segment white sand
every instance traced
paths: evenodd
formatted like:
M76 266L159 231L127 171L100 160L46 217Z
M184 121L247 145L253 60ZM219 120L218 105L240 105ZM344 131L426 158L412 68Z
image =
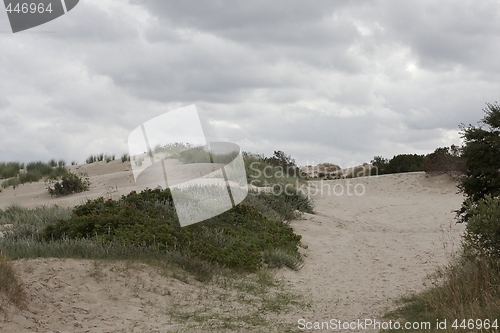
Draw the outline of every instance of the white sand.
M425 173L409 173L347 180L323 181L325 193L316 195L317 215L306 215L304 220L292 222L295 230L303 236L303 243L309 247L304 252L306 256L306 264L300 272L283 271L279 273L291 281L301 290L309 294L313 303L314 315L305 317L309 322L337 319L344 321L375 319L382 321L382 314L387 307L394 307L392 301L407 293L422 290L425 276L441 264L445 264L450 255L459 245L464 226L455 224L453 210L460 207L462 196L457 193L454 183L446 177L426 178ZM356 185L360 194L362 184L366 192L362 195L328 195L328 184L332 190L336 183L338 193L342 184L346 192L350 185L352 194Z
M323 181L323 193L314 194L317 215L306 214L302 220L291 222L294 229L303 236L305 265L300 271L280 270L278 275L291 283L293 288L304 295L311 305L310 309L296 309L279 320L296 324L301 317L310 322L337 319L344 321L370 318L382 320L381 315L385 310L394 308L394 300L409 292L422 290L425 276L441 264L446 263L448 257L459 244L463 226L455 224L453 210L460 207L462 196L458 194L454 183L445 177L426 178L425 173L410 173L345 180ZM175 325L161 309L168 305L172 297L165 294L166 288L180 300L207 288L202 285L192 285L158 275L153 269L145 268L133 271L134 277L126 270L108 268L98 274L90 261L41 259L16 261L15 267L27 290L29 301L29 310L20 311L12 307L6 307L8 316L3 319L0 313L0 332L157 332L182 331L182 326ZM93 186L89 192L59 199L52 198L47 194L43 183L29 184L0 192L0 209L14 202L31 207L42 204L54 203L65 206L73 205L85 199L111 193L110 188L118 189L118 193L127 193L134 189L133 177L129 165L117 161L107 164L103 162L77 168L88 171ZM140 296L131 285L164 286L153 291L141 291ZM345 192L341 195L334 195L332 190L339 194L342 186ZM211 298L218 293L212 289ZM280 327L275 327L273 331L280 332ZM242 332L253 331L246 327Z

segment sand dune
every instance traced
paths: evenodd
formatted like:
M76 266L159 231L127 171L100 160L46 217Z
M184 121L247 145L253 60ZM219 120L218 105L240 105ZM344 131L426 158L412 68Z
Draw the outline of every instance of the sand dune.
M293 226L303 237L303 242L309 247L304 252L307 264L298 272L284 271L280 273L300 289L309 294L313 304L314 314L306 319L311 322L328 320L334 318L344 321L371 318L382 320L381 314L385 308L395 306L390 302L409 292L422 290L425 276L447 260L459 244L464 225L455 224L453 209L459 208L463 197L458 194L454 183L446 177L427 178L424 173L409 173L323 182L323 193L315 194L317 215L306 215L304 220L294 221ZM339 193L342 185L345 190L344 195L332 194L335 184ZM363 195L356 195L354 191L356 185L359 194L363 185L365 191ZM352 195L346 194L350 186Z
M428 178L423 172L310 183L309 190L316 204L316 215L306 214L302 219L291 222L293 227L303 237L305 265L300 271L280 270L277 275L290 283L291 288L301 293L310 304L311 308L298 308L278 319L296 325L301 317L310 322L334 319L345 321L370 318L382 320L381 315L385 309L394 307L394 300L409 292L422 290L425 276L446 261L458 244L464 225L455 225L453 210L459 208L462 199L453 182L445 176ZM149 268L135 270L132 277L119 269L101 269L98 274L90 261L40 259L16 261L15 268L26 286L29 297L29 310L21 311L9 309L7 318L0 322L1 332L153 332L182 331L182 325L174 324L165 313L157 310L167 307L174 294L178 300L200 292L207 286L186 284L174 279L162 277ZM92 198L106 193L108 187L114 187L122 194L134 189L133 176L127 164L102 162L94 165L75 167L78 171L87 171L93 184L89 192L60 199L51 198L46 192L42 183L29 184L0 192L0 208L15 202L28 206L52 203L70 206L87 197ZM140 285L164 286L138 295L129 286L135 277ZM211 297L222 291L212 288L205 301L210 307ZM271 331L281 332L279 325ZM246 326L241 332L253 331Z
M94 199L101 196L109 196L118 197L131 191L137 191L158 186L166 187L164 178L157 175L162 173L161 164L157 163L149 170L143 171L135 182L130 162L123 163L116 160L108 163L104 161L69 167L71 171L79 175L87 175L91 183L89 190L84 192L65 197L55 198L50 196L47 191L47 186L43 181L23 184L15 188L4 189L0 194L0 210L12 204L17 203L27 207L33 207L50 204L56 204L63 207L71 207L82 203L87 199ZM169 185L177 185L198 177L205 176L223 165L213 163L181 164L173 160L168 160L168 167L169 175L168 179ZM211 183L207 179L205 183Z

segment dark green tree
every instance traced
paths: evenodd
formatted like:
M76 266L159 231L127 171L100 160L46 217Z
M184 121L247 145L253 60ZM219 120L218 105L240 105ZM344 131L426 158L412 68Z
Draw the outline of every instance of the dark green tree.
M460 128L463 140L462 155L465 170L464 175L460 178L459 187L466 197L461 209L457 212L457 216L460 222L465 222L469 219L470 215L467 202L477 203L488 195L495 197L500 196L500 105L497 103L491 104L487 103L487 107L483 110L486 114L484 118L480 121L478 127L470 125L466 126L462 124Z
M389 163L388 159L384 158L381 156L374 156L373 161L372 159L370 163L374 166L371 170L371 174L374 175L379 175L386 174L388 170L388 163Z
M265 158L265 161L272 165L280 168L287 174L291 175L295 175L299 174L298 169L298 168L295 161L291 156L292 155L288 155L282 151L274 151L273 157Z
M423 171L423 160L424 156L415 154L400 154L395 156L389 161L387 169L387 173L399 173L412 172Z

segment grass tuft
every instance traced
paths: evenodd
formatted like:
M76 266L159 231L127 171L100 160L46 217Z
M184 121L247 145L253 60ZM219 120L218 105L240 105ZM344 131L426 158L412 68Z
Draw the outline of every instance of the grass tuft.
M464 253L449 264L429 277L431 288L420 293L400 299L400 307L396 310L386 314L386 318L409 322L420 322L424 321L432 323L432 329L428 332L446 332L497 331L500 326L500 260L483 257L474 256ZM473 329L460 327L463 318L467 322L467 319L481 319L483 324L487 318L491 324L497 319L497 329L481 329L477 325ZM436 320L447 320L447 329L436 329ZM399 332L397 329L386 332ZM453 328L454 323L458 326Z
M22 309L26 308L26 297L24 289L22 284L17 277L15 273L12 265L10 261L0 252L0 294L4 294L11 303ZM0 310L2 310L2 302L0 302Z

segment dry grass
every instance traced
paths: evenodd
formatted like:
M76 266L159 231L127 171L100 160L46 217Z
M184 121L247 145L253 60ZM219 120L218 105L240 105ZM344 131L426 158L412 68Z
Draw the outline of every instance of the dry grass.
M496 259L490 259L463 254L447 266L441 269L428 279L433 287L421 293L402 300L402 305L399 309L388 314L386 318L397 319L401 322L429 321L432 325L430 332L490 331L498 332L494 329L482 329L478 326L473 329L459 327L463 320L478 319L484 323L487 318L492 323L496 320L500 328L500 261ZM435 328L436 320L443 321L445 318L448 324L446 330ZM452 324L457 320L458 330Z
M15 305L20 308L26 308L26 301L24 289L22 284L19 280L14 271L13 267L11 263L4 255L0 253L0 311L3 310L4 303L4 296L6 296L7 301Z

